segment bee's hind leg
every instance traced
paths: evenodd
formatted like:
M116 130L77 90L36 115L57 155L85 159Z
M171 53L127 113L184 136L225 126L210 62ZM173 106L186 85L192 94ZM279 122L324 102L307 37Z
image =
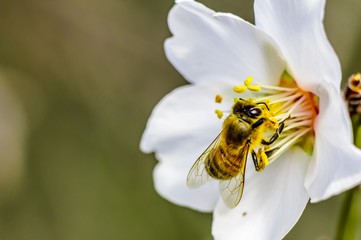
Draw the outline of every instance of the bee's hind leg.
M262 148L259 148L257 154L253 149L251 153L253 161L255 166L255 170L258 171L263 171L266 165L268 165L268 158L266 154L265 153Z

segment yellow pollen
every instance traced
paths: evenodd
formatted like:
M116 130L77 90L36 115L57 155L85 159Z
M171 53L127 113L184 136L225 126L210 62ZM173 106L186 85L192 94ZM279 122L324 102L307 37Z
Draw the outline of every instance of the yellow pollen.
M221 103L223 99L221 95L217 94L215 98L215 102L217 103Z
M223 112L221 110L217 109L216 108L215 112L218 118L221 119L223 116Z
M248 89L252 91L260 91L261 89L261 87L259 86L247 86Z
M261 158L263 161L266 167L269 163L268 158L265 152L263 151L261 151Z
M251 76L249 76L244 82L244 83L247 87L250 86L251 82L253 81L253 77Z
M253 91L260 91L261 89L261 87L259 86L255 86L251 85L252 80L253 82L253 78L254 77L250 76L245 80L244 79L244 83L248 90Z
M234 86L233 89L236 93L242 93L248 88L245 86Z

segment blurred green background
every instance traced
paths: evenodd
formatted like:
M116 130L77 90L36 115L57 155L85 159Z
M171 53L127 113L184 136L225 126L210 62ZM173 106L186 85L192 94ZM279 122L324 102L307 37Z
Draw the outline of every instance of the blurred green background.
M170 36L166 21L168 12L173 4L173 0L70 0L48 1L38 0L22 1L0 0L0 240L27 240L172 239L211 239L211 216L173 205L156 194L153 186L152 171L156 163L154 156L142 154L138 148L140 138L152 109L163 96L173 89L186 83L165 58L163 50L163 41ZM345 78L353 72L361 70L361 24L359 12L361 5L360 0L330 0L327 5L325 23L329 38L341 60ZM309 205L298 223L285 239L318 240L334 239L340 208L344 194L321 203ZM202 0L206 5L219 11L231 12L253 22L252 0Z

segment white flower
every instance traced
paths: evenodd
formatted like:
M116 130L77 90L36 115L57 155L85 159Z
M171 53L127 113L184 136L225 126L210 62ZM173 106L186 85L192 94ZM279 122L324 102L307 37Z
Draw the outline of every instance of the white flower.
M322 22L324 13L325 0L255 0L255 12L256 26L250 24L238 17L228 13L217 13L198 3L191 0L178 0L170 12L168 22L173 36L165 42L165 48L168 59L191 84L176 89L165 97L155 108L149 120L141 142L141 149L145 152L155 152L159 162L154 171L155 186L158 193L168 200L180 205L206 212L213 211L214 217L212 232L215 238L227 240L238 239L282 239L298 220L308 201L315 202L326 199L361 183L361 151L352 144L352 134L350 122L340 94L341 71L339 61L326 37ZM291 119L285 122L285 130L274 144L279 144L273 149L276 153L270 156L271 163L261 172L256 172L249 159L246 172L244 193L241 201L235 209L228 208L220 197L217 180L211 181L196 189L189 189L186 184L187 175L192 165L222 129L222 122L214 116L214 109L230 110L233 103L233 97L255 97L270 104L281 99L281 113L275 116L276 121L284 120L290 113ZM232 90L237 86L250 76L261 86L261 91L253 94L248 91L239 95ZM280 80L286 71L298 85L295 91L290 93L288 89L273 91L273 86L280 86ZM305 145L310 139L314 141L312 154L307 153ZM318 101L309 99L301 101L297 94L318 97ZM214 97L218 94L225 98L221 105L214 103ZM318 111L317 116L311 114L314 110ZM297 118L303 114L306 118ZM300 122L300 126L293 125ZM282 99L285 94L287 99Z

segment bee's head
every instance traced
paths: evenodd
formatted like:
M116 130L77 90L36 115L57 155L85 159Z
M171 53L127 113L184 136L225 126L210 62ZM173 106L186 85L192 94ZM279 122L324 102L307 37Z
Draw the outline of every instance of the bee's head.
M255 103L252 99L245 100L241 98L233 105L233 114L243 119L248 118L254 119L258 119L259 117L263 116L264 111L270 110L269 109L266 103L262 102L259 103Z

